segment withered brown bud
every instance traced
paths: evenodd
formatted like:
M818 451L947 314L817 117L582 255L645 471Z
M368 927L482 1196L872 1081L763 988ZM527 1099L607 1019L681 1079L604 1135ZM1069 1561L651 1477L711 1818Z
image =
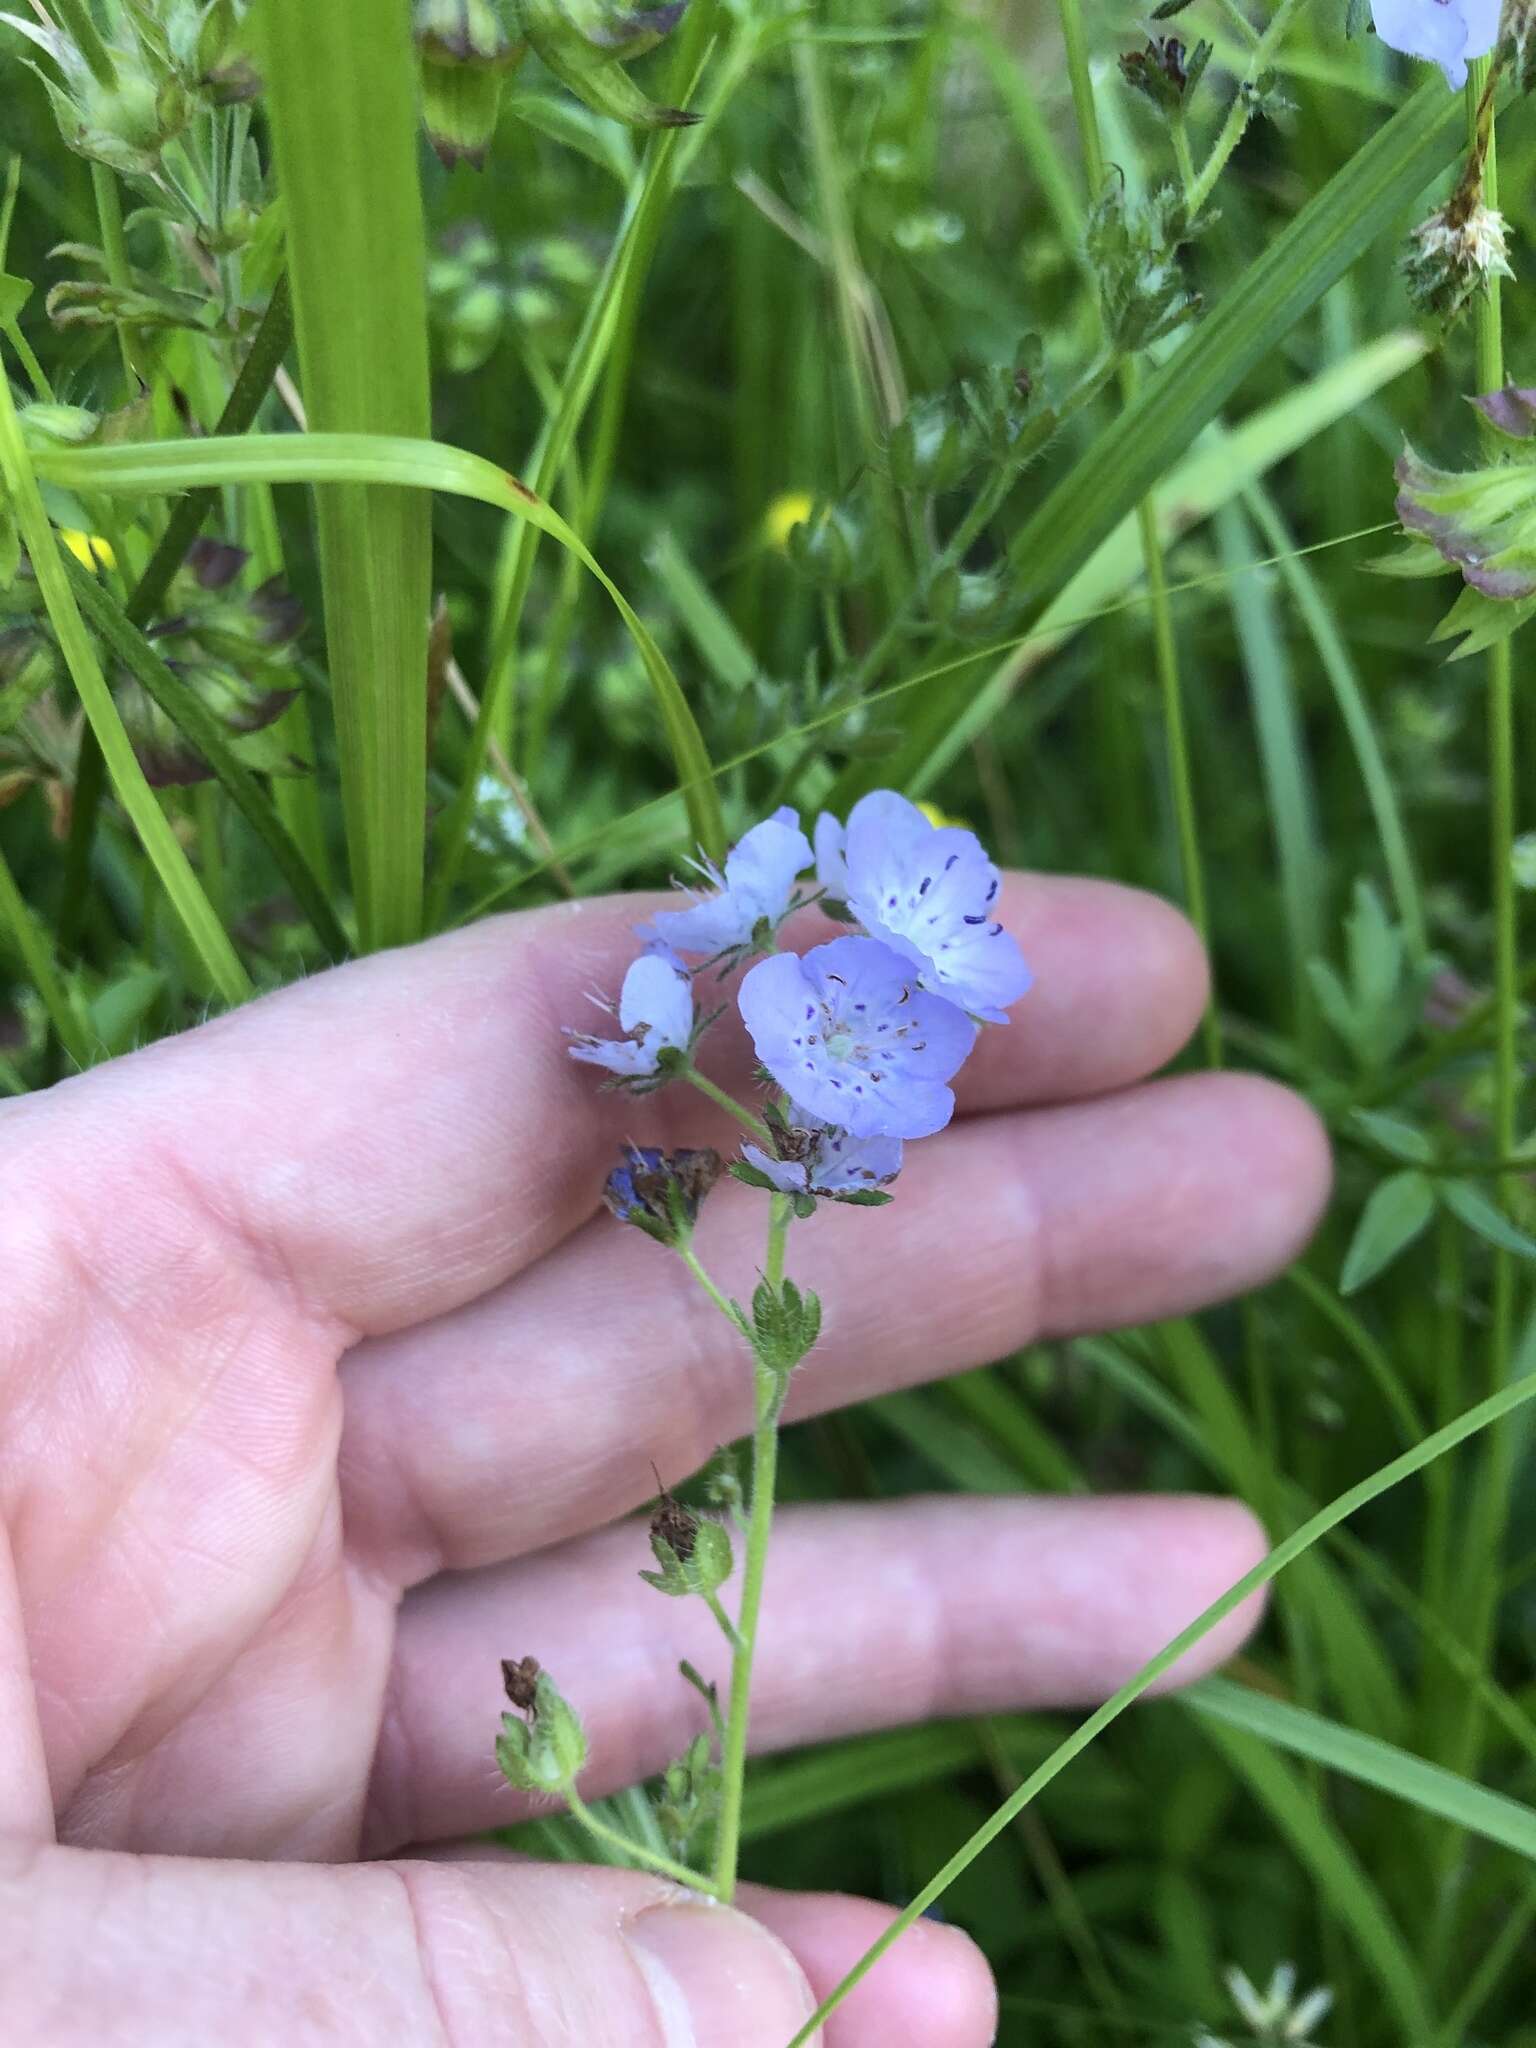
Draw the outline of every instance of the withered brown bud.
M526 1713L533 1713L536 1703L536 1687L541 1668L537 1659L529 1655L518 1661L502 1659L501 1666L504 1687L507 1697L513 1706Z
M650 1521L650 1531L653 1538L658 1538L670 1548L681 1562L687 1563L694 1554L699 1526L698 1518L682 1503L663 1487Z

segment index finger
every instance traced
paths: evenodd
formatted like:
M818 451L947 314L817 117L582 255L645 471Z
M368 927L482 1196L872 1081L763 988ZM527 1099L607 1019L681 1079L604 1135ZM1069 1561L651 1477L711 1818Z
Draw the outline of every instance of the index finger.
M658 898L628 896L527 912L337 968L0 1113L0 1140L10 1138L9 1176L30 1171L70 1230L107 1233L172 1188L314 1313L359 1336L404 1328L463 1304L518 1273L591 1215L620 1140L729 1143L719 1112L682 1086L642 1099L603 1091L567 1057L563 1028L591 1020L590 991L614 991L636 949L632 926L655 910ZM1160 900L1109 883L1011 876L1003 912L1034 966L1035 986L1010 1027L987 1030L958 1084L962 1113L1091 1094L1123 1086L1165 1062L1189 1034L1205 995L1203 959L1186 923ZM706 1046L705 1065L741 1091L750 1086L750 1051L733 1014ZM816 943L828 926L808 912L793 933L796 945Z

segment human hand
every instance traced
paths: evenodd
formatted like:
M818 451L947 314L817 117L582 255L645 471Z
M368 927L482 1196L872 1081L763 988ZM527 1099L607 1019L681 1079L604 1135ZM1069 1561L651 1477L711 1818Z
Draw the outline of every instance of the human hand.
M644 1102L597 1094L566 1059L560 1027L583 1022L584 991L617 983L646 903L633 899L537 911L347 967L1 1110L0 1520L0 2034L19 2043L493 2042L611 2048L779 2048L888 1918L870 1904L743 1891L744 1914L690 1903L649 1875L481 1860L461 1838L518 1817L491 1760L503 1655L536 1654L585 1719L589 1797L652 1773L687 1744L701 1707L675 1669L719 1652L707 1614L643 1588L644 1537L620 1517L750 1424L750 1375L720 1320L655 1244L593 1212L619 1140L727 1143L709 1105L681 1089ZM1258 1283L1299 1249L1326 1191L1326 1148L1311 1115L1281 1090L1237 1075L1142 1080L1178 1048L1200 1013L1204 971L1187 926L1153 899L1097 883L1014 879L1004 913L1038 976L1012 1027L985 1033L959 1082L961 1120L915 1154L887 1211L825 1210L796 1236L797 1274L823 1296L824 1339L795 1380L791 1419L970 1365L1044 1336L1172 1315ZM1263 1539L1245 1510L1216 1500L959 1498L782 1512L773 1550L751 1732L764 1749L906 1720L1099 1698L1251 1564ZM899 1944L830 2023L828 2048L983 2044L994 2022L986 1970L961 1934L924 1923ZM699 1227L709 1266L729 1288L750 1288L761 1198L723 1182ZM1253 1615L1212 1632L1184 1677L1229 1653Z

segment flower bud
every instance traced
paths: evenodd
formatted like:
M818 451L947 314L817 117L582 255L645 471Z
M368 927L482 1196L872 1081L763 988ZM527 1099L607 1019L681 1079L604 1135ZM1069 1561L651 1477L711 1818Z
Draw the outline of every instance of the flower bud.
M641 128L693 125L698 116L653 103L622 69L624 63L654 47L681 19L687 0L660 0L660 4L647 4L647 0L515 0L520 29L545 66L593 111Z
M507 36L491 0L416 0L415 37L420 58L424 121L428 137L440 160L449 168L462 161L483 169L499 114L504 79L522 60L528 46Z
M791 564L807 580L820 586L835 587L861 581L867 569L869 553L867 529L847 503L818 501L804 521L790 528L784 544Z
M101 422L97 415L83 408L55 403L39 402L23 408L19 415L24 437L31 446L62 445L79 445L90 441L98 432Z
M962 481L974 466L977 457L976 438L972 422L959 411L949 394L919 398L891 431L887 441L887 459L891 477L899 488L934 493L949 490Z
M1191 53L1178 38L1152 37L1142 50L1124 53L1119 60L1120 71L1127 84L1147 98L1165 114L1177 114L1200 79L1212 53L1210 42L1200 41Z
M664 1534L659 1526L668 1515L667 1507L659 1508L652 1518L650 1540L659 1571L641 1571L639 1576L656 1590L673 1597L713 1594L731 1575L734 1560L729 1533L720 1521L697 1519L675 1501L669 1504L674 1515L686 1516L690 1525L685 1556L675 1546L675 1530Z
M957 637L988 636L1004 630L1018 609L1018 597L1003 576L994 571L971 572L950 568L933 579L928 596L932 619Z
M502 1715L502 1731L495 1740L495 1757L505 1779L516 1790L539 1794L557 1793L573 1783L587 1761L587 1739L578 1717L534 1659L525 1659L519 1664L503 1661L504 1682L515 1703L522 1706L528 1697L531 1682L531 1704L525 1706L525 1720L511 1713Z
M87 72L74 78L70 91L48 80L46 85L63 141L76 153L125 175L147 176L157 172L161 151L183 128L193 108L181 81L171 74L154 75L144 64L134 64L125 58L120 61L112 84L104 85Z

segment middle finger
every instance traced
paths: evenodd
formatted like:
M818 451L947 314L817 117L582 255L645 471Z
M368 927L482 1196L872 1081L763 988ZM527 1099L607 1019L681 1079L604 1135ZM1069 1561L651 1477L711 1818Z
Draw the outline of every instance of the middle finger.
M823 1338L794 1380L792 1419L984 1362L1044 1336L1161 1318L1249 1288L1289 1261L1308 1235L1327 1188L1327 1148L1312 1114L1293 1096L1253 1077L1207 1075L1161 1080L1101 1101L967 1121L915 1151L890 1207L877 1212L828 1206L791 1235L791 1273L823 1296ZM644 1235L601 1217L506 1287L431 1325L362 1346L345 1361L342 1477L349 1544L374 1569L410 1586L440 1570L475 1568L540 1548L614 1517L655 1493L654 1467L674 1482L751 1426L751 1376L744 1346L675 1260ZM761 1262L767 1205L761 1193L727 1180L711 1196L698 1231L701 1257L726 1291L748 1299Z

